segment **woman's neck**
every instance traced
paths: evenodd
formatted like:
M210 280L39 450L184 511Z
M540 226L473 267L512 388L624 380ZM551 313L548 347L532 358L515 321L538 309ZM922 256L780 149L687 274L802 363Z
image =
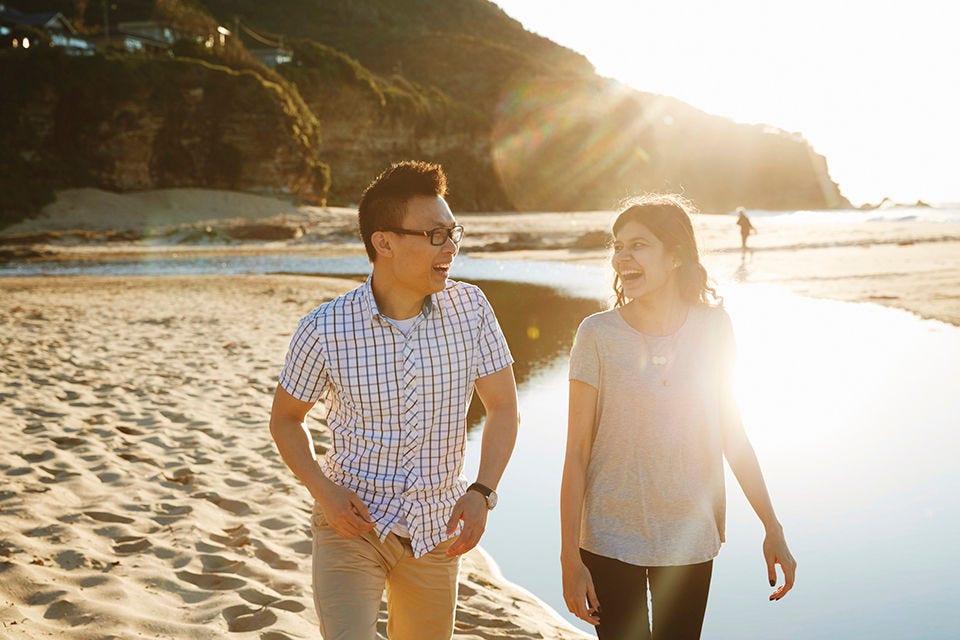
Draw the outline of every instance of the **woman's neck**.
M690 308L689 304L682 300L678 292L670 292L650 298L633 299L621 309L621 313L627 322L644 334L664 336L673 334L684 324Z

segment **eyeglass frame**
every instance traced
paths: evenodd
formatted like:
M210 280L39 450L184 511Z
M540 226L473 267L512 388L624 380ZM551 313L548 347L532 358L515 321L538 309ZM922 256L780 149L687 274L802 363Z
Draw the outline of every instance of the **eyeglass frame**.
M449 239L459 246L463 238L464 228L462 224L457 224L452 227L436 227L427 231L405 229L398 227L386 227L380 230L406 235L421 236L428 238L432 246L442 246ZM444 232L441 242L434 241L440 231ZM454 239L454 234L459 232L459 239Z

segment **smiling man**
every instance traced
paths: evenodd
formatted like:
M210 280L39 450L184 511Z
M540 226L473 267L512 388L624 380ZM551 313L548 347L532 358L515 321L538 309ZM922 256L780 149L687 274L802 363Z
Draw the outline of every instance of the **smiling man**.
M446 179L440 165L403 161L382 172L364 191L359 207L359 228L373 271L364 285L315 309L302 319L292 339L274 398L270 428L282 458L315 499L312 522L314 599L324 640L374 640L382 592L387 587L388 635L392 640L449 639L453 634L460 555L474 547L484 532L488 510L496 506L496 488L514 447L518 423L516 390L509 349L489 303L477 287L447 279L463 234L445 201ZM467 409L475 389L487 411L478 474L472 485L463 477ZM304 416L323 398L333 442L322 461L317 459Z

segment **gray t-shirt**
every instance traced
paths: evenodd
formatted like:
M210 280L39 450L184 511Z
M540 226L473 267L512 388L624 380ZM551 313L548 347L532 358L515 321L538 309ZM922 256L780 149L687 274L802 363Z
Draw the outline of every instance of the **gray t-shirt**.
M700 305L692 307L684 324L676 333L663 337L644 335L630 326L616 309L588 316L581 324L571 353L570 378L597 387L596 431L587 471L580 544L588 551L635 565L648 566L670 566L704 562L716 556L724 539L725 499L721 420L739 418L723 411L723 398L732 392L731 376L735 349L729 317L723 309Z

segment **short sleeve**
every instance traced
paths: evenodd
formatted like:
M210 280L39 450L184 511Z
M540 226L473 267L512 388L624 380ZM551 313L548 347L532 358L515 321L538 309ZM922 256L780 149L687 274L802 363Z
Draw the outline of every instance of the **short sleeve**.
M310 403L316 403L323 397L329 384L325 359L322 350L322 336L314 318L309 316L301 321L291 341L279 379L280 386L296 399Z
M737 349L735 335L732 321L726 311L719 307L715 312L717 316L716 325L716 346L722 374L732 378L736 369Z
M589 317L583 321L578 329L571 351L569 367L569 379L584 382L596 388L600 386L600 357L595 325Z
M480 321L477 346L478 350L475 372L476 377L484 377L505 368L514 362L507 342L492 308L482 291L475 289L478 298L478 312Z

